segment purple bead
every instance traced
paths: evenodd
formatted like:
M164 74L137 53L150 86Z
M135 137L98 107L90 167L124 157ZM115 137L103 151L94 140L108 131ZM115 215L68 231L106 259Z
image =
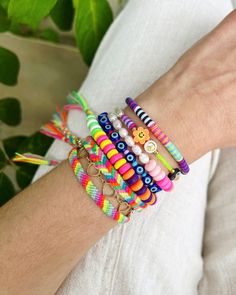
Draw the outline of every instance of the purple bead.
M136 174L134 174L131 178L127 180L128 185L131 186L136 183L139 179L138 175Z
M152 193L150 193L150 197L148 199L144 200L141 200L145 203L147 203L151 201L152 199Z
M136 196L137 195L139 196L143 194L147 191L147 187L144 185L140 190L136 192Z

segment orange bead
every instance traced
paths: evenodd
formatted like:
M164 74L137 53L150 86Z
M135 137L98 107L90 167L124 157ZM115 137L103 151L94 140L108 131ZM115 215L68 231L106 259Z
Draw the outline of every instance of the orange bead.
M146 200L150 197L150 191L148 188L145 193L139 196L141 200L145 201Z
M150 205L154 205L156 202L157 196L156 198L155 194L152 194L152 198L150 202L147 203Z
M139 179L136 183L130 186L131 189L135 192L140 190L143 186L144 185L141 179Z
M124 176L122 176L124 180L127 180L131 178L135 173L134 169L130 169L124 174L122 175Z

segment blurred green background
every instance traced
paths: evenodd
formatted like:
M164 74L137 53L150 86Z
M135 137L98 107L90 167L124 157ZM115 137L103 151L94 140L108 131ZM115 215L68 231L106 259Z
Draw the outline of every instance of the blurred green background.
M0 207L22 189L29 185L38 167L28 164L14 164L11 159L16 151L21 153L28 152L44 155L52 143L51 139L37 132L41 125L49 120L57 105L62 106L69 91L79 88L86 75L98 47L103 37L113 20L124 6L126 1L117 0L0 0Z

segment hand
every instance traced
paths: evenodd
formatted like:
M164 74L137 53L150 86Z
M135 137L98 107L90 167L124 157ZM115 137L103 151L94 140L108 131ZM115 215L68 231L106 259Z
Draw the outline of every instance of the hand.
M161 127L170 137L183 152L184 156L191 162L195 160L210 150L217 148L227 147L236 145L236 10L229 15L210 33L197 43L180 58L173 68L136 99L150 115L154 119L158 121Z

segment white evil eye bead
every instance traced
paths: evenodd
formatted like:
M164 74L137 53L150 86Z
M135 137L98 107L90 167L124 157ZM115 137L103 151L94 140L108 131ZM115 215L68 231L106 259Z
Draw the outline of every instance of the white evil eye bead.
M147 153L153 153L157 151L157 145L155 141L151 140L147 141L144 145L144 148Z
M120 117L124 114L122 110L120 109L122 108L117 107L115 110L116 115L119 117Z
M142 150L138 145L134 145L132 148L132 152L133 151L135 155L140 156L142 154Z
M122 124L120 120L116 119L117 120L113 121L113 127L117 130L118 130L122 128Z
M128 132L127 129L123 128L120 128L118 131L120 136L123 138L126 138L124 137L128 136Z
M124 139L127 145L131 147L132 147L136 144L135 143L132 137L130 136L126 136Z
M142 164L147 164L149 161L149 156L145 153L141 153L141 155L139 155L139 159Z
M108 117L111 122L115 122L113 121L117 120L117 115L113 113L110 113L108 116Z

